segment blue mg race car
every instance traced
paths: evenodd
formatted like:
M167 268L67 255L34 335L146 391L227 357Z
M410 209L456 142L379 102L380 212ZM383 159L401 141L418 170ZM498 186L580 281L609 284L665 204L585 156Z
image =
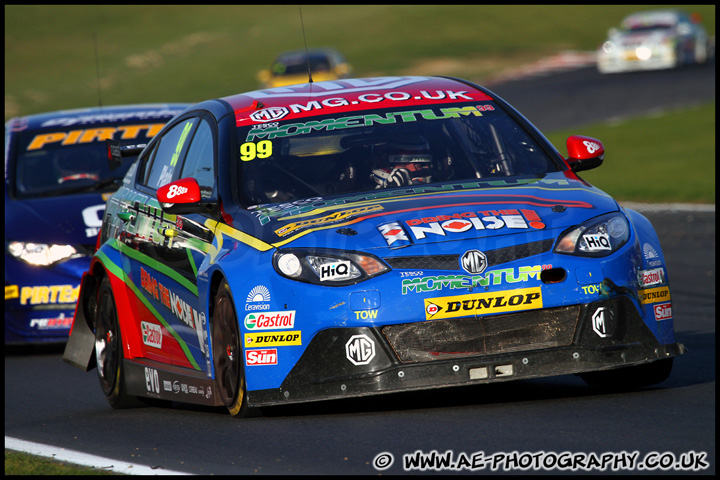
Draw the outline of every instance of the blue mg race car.
M106 140L116 140L122 145L144 145L174 116L188 105L170 105L135 105L71 110L26 116L10 120L5 126L5 344L16 344L39 342L66 342L69 334L82 274L88 269L104 214L106 200L118 187L133 160L129 158L115 165L110 162Z
M669 280L661 247L650 221L581 179L577 173L601 165L605 152L600 140L578 135L568 137L566 158L516 110L488 89L457 78L411 76L347 79L260 90L198 103L170 121L142 152L107 205L95 254L82 281L73 326L63 360L86 371L96 367L102 391L113 408L123 408L154 399L224 407L240 417L253 407L578 373L592 386L636 387L660 383L670 374L674 357L685 351L675 339Z

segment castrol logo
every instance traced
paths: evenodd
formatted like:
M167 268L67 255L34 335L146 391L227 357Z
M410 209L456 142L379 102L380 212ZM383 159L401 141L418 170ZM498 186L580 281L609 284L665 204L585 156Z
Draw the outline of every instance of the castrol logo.
M663 276L663 268L655 268L657 269L645 270L641 270L639 273L639 283L641 287L645 287L659 284L664 281Z
M296 311L291 311L269 312L256 312L247 314L244 321L245 327L249 330L257 331L258 330L268 330L294 328Z

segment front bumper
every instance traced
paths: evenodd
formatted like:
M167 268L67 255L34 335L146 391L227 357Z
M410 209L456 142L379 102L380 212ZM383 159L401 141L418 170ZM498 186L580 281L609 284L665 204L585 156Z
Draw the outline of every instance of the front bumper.
M342 398L366 395L582 373L647 363L684 354L684 345L677 343L661 345L639 316L631 300L624 296L583 305L477 319L442 320L381 327L335 328L320 331L278 389L249 390L248 401L252 407Z
M631 50L619 52L611 55L599 55L597 60L598 64L598 70L602 73L612 73L638 71L644 71L668 69L675 68L678 64L673 50L662 50L654 52L652 56L646 60L639 60Z
M83 272L87 270L89 263L89 257L77 257L50 267L38 267L32 266L6 255L5 260L5 344L20 344L40 342L62 343L67 341L71 329L74 311L79 291L79 281Z

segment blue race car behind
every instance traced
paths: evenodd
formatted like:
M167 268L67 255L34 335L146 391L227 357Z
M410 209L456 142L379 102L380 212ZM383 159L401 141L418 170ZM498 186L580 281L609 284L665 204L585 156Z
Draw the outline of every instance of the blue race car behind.
M82 274L88 268L103 218L106 200L118 187L133 160L129 158L119 164L110 165L106 140L117 140L122 145L145 145L172 118L188 105L181 104L151 105L147 104L71 110L32 115L13 119L6 123L5 134L5 344L17 344L39 342L66 342L69 334Z
M101 388L113 408L127 407L147 398L226 407L240 417L252 407L579 373L590 385L640 386L663 382L684 346L675 341L669 281L661 246L650 222L581 179L576 173L601 165L605 152L601 141L576 134L567 139L567 159L517 111L491 91L464 80L437 77L382 77L319 82L251 92L195 104L173 120L151 141L110 200L90 269L83 277L73 329L64 354L65 361L86 371L97 366Z

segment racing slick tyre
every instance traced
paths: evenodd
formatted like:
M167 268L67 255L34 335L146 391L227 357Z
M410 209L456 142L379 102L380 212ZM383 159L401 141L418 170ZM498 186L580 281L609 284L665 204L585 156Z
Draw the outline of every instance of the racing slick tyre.
M239 328L233 300L228 285L224 279L219 286L214 303L212 326L212 342L213 362L217 387L216 392L232 416L242 417L248 415L247 399L242 357L243 353L240 342Z
M610 370L591 372L580 374L580 376L591 388L596 389L610 391L616 391L629 390L654 385L665 381L669 376L671 372L673 363L673 358L666 358L646 364L624 367Z
M116 409L130 408L144 405L138 398L127 394L123 369L123 346L117 318L117 310L109 280L106 276L102 281L98 291L95 319L95 351L99 381L103 392L109 404Z

